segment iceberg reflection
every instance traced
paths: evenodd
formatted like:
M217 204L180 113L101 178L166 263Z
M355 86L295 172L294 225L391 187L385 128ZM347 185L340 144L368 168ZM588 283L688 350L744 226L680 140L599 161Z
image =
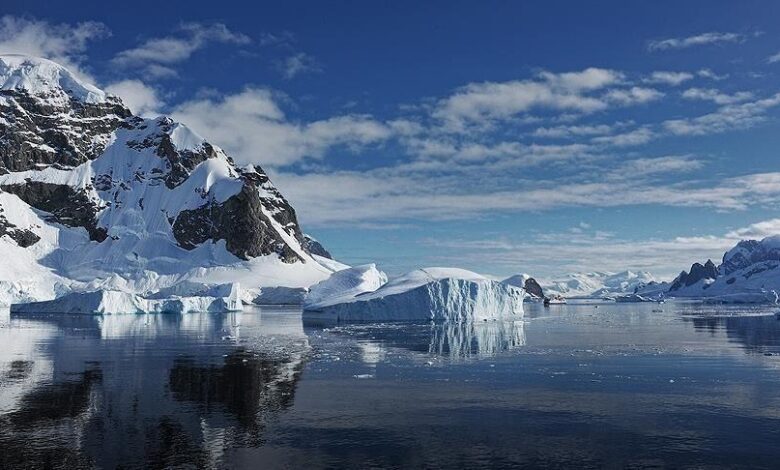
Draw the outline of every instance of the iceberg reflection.
M472 322L435 324L431 326L431 338L428 353L453 358L466 358L491 356L498 353L514 349L525 345L526 339L523 321L493 321L491 322Z

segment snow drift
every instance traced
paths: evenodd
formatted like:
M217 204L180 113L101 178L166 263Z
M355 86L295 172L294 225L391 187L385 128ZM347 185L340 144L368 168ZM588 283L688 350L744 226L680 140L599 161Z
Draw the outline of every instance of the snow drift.
M470 271L452 268L426 268L413 271L390 281L375 290L350 297L336 296L305 306L304 318L310 320L349 321L439 320L457 322L464 322L503 318L522 319L524 291L486 278Z

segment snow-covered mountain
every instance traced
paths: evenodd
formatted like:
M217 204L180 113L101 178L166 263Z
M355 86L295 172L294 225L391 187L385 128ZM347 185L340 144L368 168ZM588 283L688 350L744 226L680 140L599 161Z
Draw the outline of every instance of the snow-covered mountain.
M133 115L120 99L80 80L62 66L48 60L15 55L0 55L0 254L5 259L0 269L0 302L46 299L71 289L106 288L142 293L154 291L186 281L203 283L240 282L246 286L308 286L328 277L333 270L318 262L312 251L329 256L316 240L304 237L293 209L259 166L239 168L226 153L185 126L165 116L147 120Z
M547 296L558 295L571 298L575 297L588 298L602 298L631 293L657 282L650 272L640 271L636 272L630 271L624 271L619 273L605 272L573 273L562 279L552 280L539 280L542 287Z
M701 297L725 301L744 302L773 301L776 296L775 292L780 293L780 234L759 240L744 240L724 254L721 264L716 268L711 261L703 265L696 263L692 266L690 273L683 271L673 284L670 294L677 297Z

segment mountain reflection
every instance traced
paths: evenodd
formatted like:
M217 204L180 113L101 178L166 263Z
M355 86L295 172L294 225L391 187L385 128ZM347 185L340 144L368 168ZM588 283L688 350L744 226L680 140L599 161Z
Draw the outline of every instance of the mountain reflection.
M739 316L694 318L690 319L696 331L708 333L713 336L717 331L722 330L726 332L726 336L731 340L740 343L748 352L763 353L780 353L780 322L775 315L763 315L759 316Z
M281 411L292 405L296 385L304 365L302 357L294 357L275 358L265 354L239 349L225 357L222 365L200 365L191 357L176 359L170 374L169 385L175 399L181 401L190 401L201 405L204 411L213 412L222 409L234 415L242 426L256 431L260 412L265 411Z
M261 444L267 419L291 407L299 380L311 350L298 315L261 315L259 311L242 314L134 315L96 316L15 316L11 319L27 330L43 332L40 337L13 343L0 354L0 384L6 389L0 397L0 468L82 468L127 466L136 468L217 467L222 454L232 447ZM61 334L51 335L50 325L55 325ZM0 329L0 341L4 341L6 332Z

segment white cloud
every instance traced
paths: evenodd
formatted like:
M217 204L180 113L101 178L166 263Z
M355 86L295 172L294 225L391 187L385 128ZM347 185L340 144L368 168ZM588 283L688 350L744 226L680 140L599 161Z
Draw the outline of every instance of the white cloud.
M7 15L0 18L0 53L12 53L47 58L67 67L74 73L89 81L93 81L82 68L82 55L90 42L110 34L108 28L100 22L82 22L74 25L70 24L53 24L46 21L16 17Z
M272 167L291 164L306 158L321 158L328 149L339 146L354 150L368 145L380 143L391 137L392 131L389 126L363 115L349 115L337 116L318 121L303 123L289 121L280 107L273 92L265 89L248 88L241 92L231 95L195 99L178 105L173 109L172 117L186 123L209 140L222 147L238 161L244 163L256 163Z
M717 181L683 180L674 183L658 180L657 176L663 173L676 175L701 169L703 163L690 157L668 156L623 163L614 170L597 172L592 178L581 177L577 180L536 178L524 179L515 175L492 175L490 171L500 172L500 166L494 169L484 165L478 167L487 175L471 171L461 174L436 165L429 171L418 166L405 167L401 165L362 172L352 171L321 172L295 175L283 172L274 174L276 183L297 207L304 223L316 225L402 219L421 220L473 218L496 213L524 213L571 207L614 207L638 205L660 205L674 207L697 207L721 210L741 210L753 205L776 204L780 197L780 173L754 174Z
M604 96L607 101L613 102L625 106L645 103L659 99L665 95L661 92L652 88L636 87L637 86L626 89L617 89L611 90Z
M780 62L780 52L774 54L767 58L767 62L771 64L772 63Z
M106 92L119 96L123 102L135 115L145 117L155 117L162 114L159 110L164 107L164 102L159 96L156 89L145 84L139 80L130 79L117 82L110 84L104 88Z
M323 71L320 65L311 55L300 52L292 55L280 62L278 67L284 78L289 80L303 73L314 73Z
M173 76L177 73L169 66L189 59L197 51L203 48L210 43L225 43L242 45L250 43L250 38L242 33L233 32L221 23L210 24L192 23L184 23L178 29L175 35L149 39L139 46L119 52L112 61L117 65L128 68L143 68L146 73L158 78Z
M641 127L634 130L623 133L612 135L596 137L591 140L594 144L605 145L619 147L643 145L647 143L655 137L655 133L648 127Z
M620 167L609 175L624 178L634 178L642 176L658 175L662 174L671 173L677 174L697 170L703 168L703 162L690 156L671 156L640 158L624 162Z
M659 83L677 86L684 82L694 78L693 74L686 72L657 71L652 73L650 77L649 77L644 80L649 83Z
M705 78L717 81L725 80L730 76L727 74L718 75L709 69L700 69L696 74L700 77Z
M691 88L686 90L682 94L683 98L691 100L700 100L711 101L717 104L722 105L737 103L753 99L754 95L750 92L738 92L731 95L723 93L718 90L714 89Z
M744 35L730 32L709 32L701 34L687 37L672 38L650 41L648 44L648 50L653 51L658 51L674 49L681 49L696 46L726 43L733 43L742 42L746 39Z
M602 124L599 125L579 125L565 126L545 127L537 128L532 135L536 137L553 138L569 138L586 136L610 134L613 130L613 126Z
M765 113L772 108L780 105L780 92L767 98L743 103L725 105L712 113L693 118L668 120L663 123L664 127L670 132L677 135L701 135L724 132L739 129L749 128L765 120Z
M745 227L736 229L731 231L726 234L727 238L734 240L755 239L759 240L769 236L780 235L780 218L776 218L755 223Z
M621 81L623 77L620 73L610 70L595 68L589 68L579 72L555 74L547 72L540 73L537 80L523 80L500 82L471 83L461 88L454 94L439 101L433 113L434 117L444 122L446 127L452 130L461 130L468 125L509 118L536 108L580 112L586 113L604 109L608 106L604 101L587 93L604 88Z

